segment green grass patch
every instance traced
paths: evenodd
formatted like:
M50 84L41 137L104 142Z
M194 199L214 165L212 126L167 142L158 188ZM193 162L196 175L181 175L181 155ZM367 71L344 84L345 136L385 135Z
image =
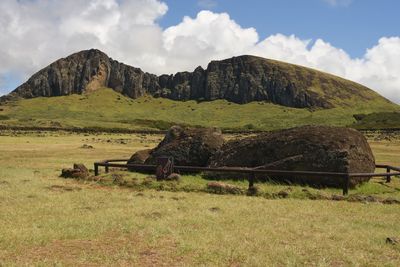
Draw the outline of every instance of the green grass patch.
M223 100L217 100L209 102L185 101L175 101L167 99L147 96L136 99L130 99L110 89L102 89L83 95L74 95L57 97L28 99L20 100L11 104L7 108L4 115L11 119L2 122L3 125L16 126L25 126L50 127L55 125L62 128L80 127L108 129L112 128L119 129L145 130L150 129L164 130L175 124L198 126L219 127L225 130L270 130L287 128L302 125L313 124L320 125L353 126L357 121L352 115L357 114L369 114L375 112L394 112L400 111L399 106L392 104L380 97L364 103L354 101L352 105L328 109L311 110L286 107L265 102L254 102L240 105Z
M358 114L354 116L357 121L356 122L353 126L356 128L361 129L368 129L372 128L379 129L400 129L400 112L374 112L370 114Z

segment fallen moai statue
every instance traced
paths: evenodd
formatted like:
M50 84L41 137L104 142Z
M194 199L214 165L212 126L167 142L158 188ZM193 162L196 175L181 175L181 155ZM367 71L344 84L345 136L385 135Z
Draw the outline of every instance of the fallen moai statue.
M375 160L366 138L359 132L353 129L339 127L319 126L304 126L265 133L239 140L234 140L226 143L210 160L209 167L250 167L261 169L296 171L312 171L349 173L353 172L362 173L370 173L375 171ZM295 175L294 176L280 177L279 181L283 180L292 183L306 184L318 186L343 187L343 180L330 177L311 177ZM369 180L369 177L353 177L350 181L350 188ZM239 178L245 176L242 174L216 174L209 173L208 176ZM257 180L274 179L274 177L263 177L259 175Z
M151 151L148 157L145 161L145 164L157 164L157 158L164 157L173 157L175 165L190 166L207 166L210 157L216 153L220 149L224 142L221 131L216 128L187 128L179 126L172 126L158 146Z
M153 150L154 149L143 149L145 150L141 150L134 153L128 161L127 163L130 164L144 164L147 159L149 158L150 154Z

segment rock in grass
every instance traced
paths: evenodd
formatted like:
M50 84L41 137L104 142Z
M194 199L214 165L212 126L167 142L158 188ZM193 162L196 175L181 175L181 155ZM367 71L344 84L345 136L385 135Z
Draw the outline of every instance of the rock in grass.
M332 195L331 200L337 201L341 201L345 199L345 197L340 195Z
M289 195L289 193L283 190L277 193L278 197L283 198L287 198Z
M143 150L142 150L135 152L127 162L127 164L144 164L145 162L149 157L153 149L145 149ZM136 171L135 168L128 167L128 170L131 171Z
M127 163L130 164L142 164L149 158L150 154L151 153L153 149L143 149L145 150L140 150L134 153L128 161Z
M172 173L164 180L171 181L179 181L181 178L180 174L176 173Z
M75 163L73 166L73 168L68 168L62 169L61 177L66 178L86 179L89 175L89 171L84 164L79 164Z
M94 149L94 147L92 145L84 144L79 148L86 149Z
M228 141L210 160L209 167L251 167L261 169L269 169L295 171L337 172L344 173L352 172L363 173L370 173L375 171L375 160L370 147L365 137L356 130L348 128L324 126L304 126L264 133L238 140ZM316 177L304 175L293 175L282 177L267 176L257 175L258 180L273 179L279 181L323 187L343 187L343 181L341 177L332 177L322 176ZM369 177L357 177L350 180L350 188L370 179ZM243 174L218 174L218 178L245 178Z
M400 240L399 238L395 237L388 237L386 238L386 242L387 244L391 244L394 245L399 244Z

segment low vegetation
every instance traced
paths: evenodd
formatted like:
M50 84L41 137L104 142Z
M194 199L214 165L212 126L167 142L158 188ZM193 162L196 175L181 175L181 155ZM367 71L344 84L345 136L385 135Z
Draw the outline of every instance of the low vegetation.
M78 127L82 128L143 130L150 129L166 130L173 124L179 124L197 126L216 126L226 130L240 131L245 130L249 131L281 129L300 125L311 124L344 126L348 125L353 126L357 122L353 114L369 114L375 112L391 112L400 111L400 106L386 102L382 97L364 104L355 101L353 106L314 110L291 108L264 102L254 102L242 105L228 102L224 100L219 100L208 102L185 101L185 102L147 96L136 99L127 98L110 89L101 89L87 94L56 97L27 99L7 104L0 113L3 117L0 121L0 126L48 127L65 128ZM398 127L398 120L394 123L388 124L388 128ZM368 124L366 128L374 128L374 124Z
M355 128L360 129L369 129L373 128L378 129L400 129L400 112L373 112L375 113L365 114L358 114L354 116L357 121L354 125Z
M105 265L172 266L176 265L263 266L400 266L400 246L386 243L386 237L398 237L400 232L399 218L400 204L389 205L367 201L357 202L322 200L310 200L305 194L325 195L340 194L337 189L321 190L291 185L259 184L261 192L274 194L291 187L287 198L268 199L264 196L254 197L239 195L206 193L204 189L208 181L198 176L183 176L173 189L167 188L168 183L149 180L146 175L116 171L102 175L104 181L87 181L59 178L61 168L71 167L74 162L80 162L91 168L94 161L109 158L128 158L134 151L155 146L161 139L162 135L90 134L71 134L64 132L26 132L2 131L0 142L0 266L38 265L42 266ZM400 142L397 136L390 136L390 140L377 134L368 136L377 161L399 165ZM378 179L349 192L352 195L368 195L397 198L400 191L399 178L394 178L394 183L386 184ZM136 178L137 186L120 186L122 181ZM227 181L240 188L246 188L246 183L239 181Z

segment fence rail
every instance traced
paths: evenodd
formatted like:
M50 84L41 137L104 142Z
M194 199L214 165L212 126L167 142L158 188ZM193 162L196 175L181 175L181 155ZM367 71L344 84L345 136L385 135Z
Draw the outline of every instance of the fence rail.
M356 173L334 172L306 171L268 170L270 169L258 169L243 167L224 167L220 168L210 167L182 166L173 166L173 170L183 172L210 172L243 173L249 174L248 183L249 181L249 188L254 187L255 178L256 174L262 174L278 176L288 176L292 175L301 176L306 176L316 178L323 176L328 177L333 177L342 179L343 196L348 194L351 178L356 177L382 177L386 178L386 182L390 183L393 176L400 176L400 167L397 167L385 164L375 164L376 169L385 169L387 172L375 173ZM99 167L105 167L105 172L108 173L110 167L129 169L137 171L156 171L158 166L159 165L131 164L127 164L128 159L112 159L99 162L94 163L95 176L99 175Z

